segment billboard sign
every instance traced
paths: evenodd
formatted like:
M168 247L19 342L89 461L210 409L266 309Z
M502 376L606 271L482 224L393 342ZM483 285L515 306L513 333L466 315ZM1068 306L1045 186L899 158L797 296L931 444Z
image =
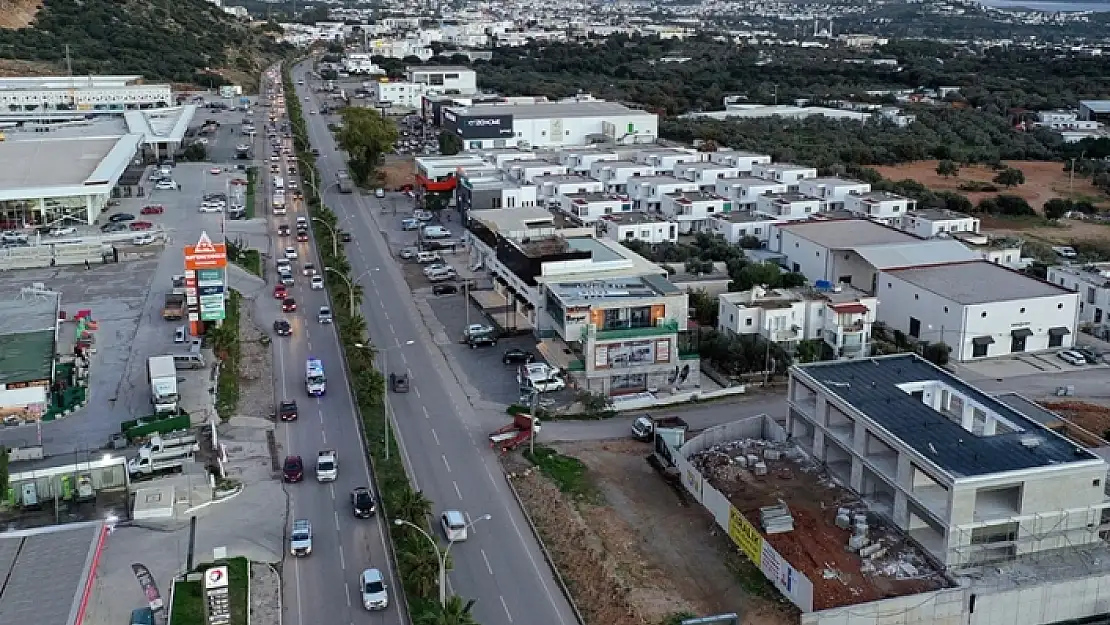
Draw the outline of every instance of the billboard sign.
M594 350L594 369L607 369L640 366L670 364L672 356L672 338L661 338L609 343L595 343Z
M454 123L457 133L462 139L467 140L510 138L514 136L513 115L484 115L482 116L460 116Z
M226 267L227 263L226 244L214 244L209 237L206 232L202 232L198 242L192 246L185 246L185 270L221 269Z

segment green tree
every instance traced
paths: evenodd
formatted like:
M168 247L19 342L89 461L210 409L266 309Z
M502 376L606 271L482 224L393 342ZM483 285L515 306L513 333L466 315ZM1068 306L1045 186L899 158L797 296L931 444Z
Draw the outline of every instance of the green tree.
M374 109L348 107L342 110L342 129L337 136L339 144L349 155L348 163L351 175L358 184L363 185L373 182L375 171L384 155L394 146L398 135L396 127L391 121L384 118Z
M778 265L771 263L752 263L743 265L738 271L730 272L731 281L728 286L730 291L746 291L757 285L764 285L770 288L774 288L781 285L782 272Z
M421 526L425 525L431 513L432 505L429 499L420 491L406 489L403 491L395 494L395 498L390 504L391 514L396 518L406 520Z
M718 323L719 309L718 299L709 294L705 289L697 289L690 292L688 296L689 307L693 309L695 319L699 325L712 328L716 328Z
M957 175L959 171L959 165L953 161L949 160L941 160L936 167L936 173L946 178L947 178Z
M427 543L426 539L410 527L403 527L402 531L410 533L412 538L406 538L409 548L400 550L398 554L399 564L404 565L407 573L404 580L407 592L420 596L430 596L436 594L438 587L439 563L437 555Z
M1001 171L993 178L993 182L1008 187L1014 187L1025 183L1025 178L1023 173L1020 169L1012 168L1006 168Z
M1043 207L1043 211L1045 218L1052 220L1056 220L1061 218L1070 211L1073 210L1073 204L1070 200L1059 198L1053 198L1045 203Z
M448 596L445 606L436 605L415 618L415 625L479 625L471 613L472 601L466 602L457 595Z
M923 351L922 356L937 366L943 366L948 363L951 351L951 347L942 342L935 342L927 345Z
M445 156L455 155L461 152L464 146L462 140L458 135L447 130L442 130L438 136L438 141L440 153Z

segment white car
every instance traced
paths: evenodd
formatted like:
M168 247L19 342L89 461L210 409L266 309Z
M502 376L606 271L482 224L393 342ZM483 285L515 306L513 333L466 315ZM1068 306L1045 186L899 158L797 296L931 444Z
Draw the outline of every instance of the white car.
M467 524L464 516L461 512L454 510L446 510L441 515L440 519L441 525L445 538L450 542L459 542L467 540Z
M155 189L160 190L176 190L180 187L176 181L163 179L155 184Z
M1057 353L1057 357L1071 365L1076 366L1083 366L1087 364L1087 359L1083 354L1073 350L1065 350Z
M293 247L287 247L284 251L284 255L287 260L294 260L298 258L297 250Z
M49 235L53 237L61 237L75 234L77 231L75 227L61 227L59 228L55 228L50 231Z
M378 187L375 191L375 197L378 198L384 198L385 194L384 189Z
M389 602L387 589L382 573L377 569L371 568L363 571L360 577L360 588L363 606L368 610L383 610L387 608Z
M214 204L204 203L199 208L199 212L204 213L217 213L222 212L222 207Z
M323 290L325 285L322 277L317 275L312 277L310 282L310 286L312 290Z
M313 263L305 263L302 267L302 271L303 275L308 276L313 276L317 274L317 271Z
M307 227L308 221L307 217L303 215L299 215L296 219L296 224L299 226L303 226Z
M212 175L218 175L222 173L222 169L219 167L212 167L214 168L210 168L209 173Z
M153 244L155 240L152 234L141 234L134 237L132 241L132 245L141 246Z

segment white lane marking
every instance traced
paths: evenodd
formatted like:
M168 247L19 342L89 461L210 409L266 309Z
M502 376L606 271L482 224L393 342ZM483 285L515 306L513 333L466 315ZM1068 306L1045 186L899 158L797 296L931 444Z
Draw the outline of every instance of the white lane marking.
M395 335L395 331L393 325L390 323L389 325L390 333Z
M502 605L505 611L509 623L514 622L508 608L505 600L503 596L499 596Z
M483 549L480 549L480 552L485 564L486 568L490 575L493 575L493 571L487 556Z
M380 300L379 299L379 304L381 308L385 309L384 301Z
M297 619L298 625L303 625L302 597L299 570L299 560L294 560L294 578L296 591L297 605Z
M389 318L388 312L384 311L383 310L383 316L388 322Z
M340 525L338 511L334 511L333 513L334 517L334 521L336 530L339 531L340 529Z
M431 431L435 440L437 446L441 445L440 441L436 432L434 428Z
M326 446L327 442L326 430L322 429L321 430L321 434L323 442Z
M453 481L453 486L457 495L460 500L460 502L463 498L462 494L456 481Z
M329 484L329 490L331 498L334 502L335 498L335 493L334 486L333 484ZM338 521L338 516L337 518L337 523Z
M401 358L404 364L407 365L407 358L404 353L405 352L401 352Z
M349 584L345 582L344 586L346 597L347 604L349 608L352 606L351 596Z
M430 418L429 412L426 406L422 406L422 408L425 418L428 419Z
M346 570L344 550L341 543L339 546L339 555L341 567L342 570ZM488 562L487 565L488 567Z
M310 340L307 340L306 343L307 348L311 353L312 349L312 344Z
M419 388L414 385L413 388L414 391L416 396L420 399L421 395L419 389Z
M449 464L445 454L441 454L441 457L446 468L449 474L451 472L451 468Z

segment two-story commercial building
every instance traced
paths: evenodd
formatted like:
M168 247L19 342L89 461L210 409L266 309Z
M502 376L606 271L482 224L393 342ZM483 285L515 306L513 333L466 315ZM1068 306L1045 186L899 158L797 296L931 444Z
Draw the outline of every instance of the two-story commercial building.
M952 348L951 356L954 360L963 361L1069 347L1074 343L1079 311L1079 297L1077 293L988 261L978 259L973 261L889 269L879 272L875 294L880 299L879 320L913 338L929 342L942 342Z
M752 164L752 176L787 185L789 191L798 192L801 180L809 178L817 178L816 168L788 163L757 162Z
M739 168L712 162L699 162L695 163L683 163L675 166L674 176L695 182L702 191L715 193L718 180L728 178L737 178L741 173Z
M698 191L697 185L690 181L670 176L646 176L629 179L626 192L633 203L633 209L648 212L657 212L661 210L662 203L666 194L680 192L694 192Z
M748 291L725 293L718 295L718 329L722 332L739 336L758 335L765 340L791 348L800 341L821 340L824 344L825 354L833 358L867 357L870 352L871 329L875 319L878 302L874 296L848 287L820 290L812 288L786 289L770 289L758 286Z
M597 225L600 235L618 242L636 240L653 245L665 243L678 243L679 224L656 214L641 212L615 212L602 216Z
M851 194L863 194L871 191L871 185L863 182L836 177L819 177L803 179L798 182L800 194L819 199L821 203L821 211L828 211L844 209L847 196Z
M1086 265L1057 265L1048 268L1047 281L1062 288L1078 293L1079 297L1079 313L1078 320L1080 324L1093 327L1104 327L1110 324L1110 263L1095 263Z
M717 179L714 192L733 201L737 210L746 210L751 211L757 209L758 197L770 194L787 193L788 185L786 184L748 176L737 176L739 177Z
M916 236L926 239L935 237L945 234L968 233L978 233L980 229L980 220L967 214L945 209L916 209L903 215L898 225L899 228Z
M617 151L585 148L572 148L559 151L558 161L566 167L569 173L590 176L594 164L608 162L620 161L620 155Z
M732 212L732 202L725 197L700 191L677 191L664 194L660 207L659 212L670 220L679 224L680 232L685 233L707 231L713 230L709 221L713 215Z
M756 214L781 221L791 221L811 219L821 212L822 201L817 198L793 192L760 195L756 199L756 206L753 212Z
M579 194L586 193L601 193L604 188L603 182L584 176L572 174L552 174L550 175L540 175L535 177L532 182L537 188L537 197L540 202L545 202L550 205L555 205L559 203L559 197L564 194L573 193Z
M593 162L590 167L589 176L602 182L605 186L605 191L611 193L626 193L628 189L628 184L631 179L654 176L654 167L647 164L626 160L605 160Z
M523 183L536 184L536 178L543 176L565 175L569 173L568 168L564 165L546 160L538 159L512 159L499 166L514 180Z
M707 158L704 153L685 148L664 148L660 147L641 150L636 155L636 161L652 167L654 175L673 175L678 165L702 162Z
M916 205L914 200L893 193L878 191L863 193L851 193L845 197L844 209L858 216L882 222L888 225L898 225L905 216L915 209Z
M772 235L772 226L780 222L779 220L756 214L749 211L740 211L734 210L727 213L715 214L709 222L712 231L721 236L731 244L740 244L745 237L753 237L759 240L762 247L766 247Z
M632 212L632 204L627 198L609 193L589 192L585 193L569 193L558 195L559 209L573 221L582 225L592 224L606 216Z
M472 211L507 208L536 206L538 201L537 189L535 185L518 183L499 171L498 175L483 177L462 176L458 178L458 185L455 191L458 211L464 215Z

